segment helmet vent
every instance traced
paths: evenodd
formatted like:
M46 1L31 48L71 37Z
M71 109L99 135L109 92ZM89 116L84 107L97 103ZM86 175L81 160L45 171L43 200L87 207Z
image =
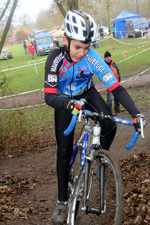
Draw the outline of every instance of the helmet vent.
M93 28L93 22L90 27Z
M71 33L70 26L68 23L66 25L69 32Z
M91 31L90 33L90 37L93 37L94 35L94 31Z
M76 18L73 16L72 18L73 22L77 24Z
M84 28L86 26L84 24L81 20L81 24Z
M83 31L83 36L86 37L87 36L87 32L85 31Z
M74 26L74 29L77 34L78 34L78 27Z

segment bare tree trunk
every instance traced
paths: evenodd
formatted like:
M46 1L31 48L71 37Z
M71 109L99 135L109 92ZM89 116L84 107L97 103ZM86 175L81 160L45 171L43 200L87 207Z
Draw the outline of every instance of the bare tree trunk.
M150 0L148 0L148 1L149 11L150 9Z
M71 0L71 10L75 9L78 10L78 0Z
M129 9L128 1L126 0L126 6L127 12Z
M78 0L68 0L66 1L68 8L67 12L69 10L77 9L77 11L79 7ZM64 8L60 0L54 0L54 1L57 5L59 9L63 16L64 18L66 14L67 13Z
M71 9L71 1L69 0L67 0L67 4L70 11Z
M3 16L4 16L7 9L10 3L10 0L8 0L3 11L2 12L1 17L0 15L0 20L2 20Z
M80 1L76 0L76 9L79 10L79 2Z
M57 0L54 0L58 7L64 18L66 14L65 10L62 5L61 1Z
M110 34L112 46L112 50L114 48L114 44L112 35L112 31L111 26L112 28L111 21L111 15L110 11L111 7L111 1L109 0L107 0L106 3L107 10L108 14L108 18L110 30Z
M18 0L14 0L13 5L8 18L4 31L0 42L0 53L1 53L5 40L10 27L11 22L16 8L18 3Z

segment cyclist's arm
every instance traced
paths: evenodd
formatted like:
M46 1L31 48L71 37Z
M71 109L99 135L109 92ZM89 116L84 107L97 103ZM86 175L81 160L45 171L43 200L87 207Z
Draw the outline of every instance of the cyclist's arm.
M93 50L89 50L89 55L87 55L87 58L92 65L91 65L95 74L96 74L106 87L109 91L111 91L114 95L119 101L123 106L129 113L132 117L135 117L139 112L135 105L133 101L125 89L125 88L120 85L110 68L101 57L98 53ZM96 59L96 63L95 61Z
M61 56L61 52L59 49L55 49L50 52L46 62L45 69L45 80L44 87L45 103L54 108L61 109L66 109L67 106L70 100L60 97L57 95L58 83L58 69L61 63L61 61L59 61L59 58L63 58Z
M110 89L108 88L115 89L118 85L119 87L119 81L118 81L110 68L98 53L92 49L89 49L89 51L87 55L86 56L89 66L90 64L90 69L92 69L93 73L100 79L108 90Z
M113 90L112 91L113 94L118 100L122 105L129 113L132 117L136 117L136 115L140 113L136 107L133 101L130 96L125 89L125 88L120 85L121 86L119 86Z
M70 100L60 97L54 94L46 93L45 94L45 100L46 104L54 108L59 109L66 109L68 104Z

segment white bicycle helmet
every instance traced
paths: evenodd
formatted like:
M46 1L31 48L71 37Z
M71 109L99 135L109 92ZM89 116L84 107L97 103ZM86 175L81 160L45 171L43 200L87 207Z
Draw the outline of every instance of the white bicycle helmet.
M68 11L65 18L64 22L65 28L65 32L66 36L74 40L84 41L91 42L95 41L97 37L97 26L95 20L88 14L87 13L75 10L71 11Z

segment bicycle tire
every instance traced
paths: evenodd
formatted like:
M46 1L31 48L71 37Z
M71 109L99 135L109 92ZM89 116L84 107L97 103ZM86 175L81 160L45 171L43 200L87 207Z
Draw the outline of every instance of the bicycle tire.
M70 206L70 200L71 202L73 192L76 185L78 181L78 176L79 178L82 169L81 160L82 156L83 146L85 145L84 142L84 137L86 133L84 131L81 136L80 134L80 139L77 141L79 141L78 145L75 146L74 150L76 153L76 157L75 155L74 161L71 167L69 174L68 190L68 194L69 204ZM86 143L87 147L90 145L90 140L91 138L89 134L88 136L88 142Z
M114 156L108 151L104 150L98 150L91 163L90 161L89 174L89 181L92 176L93 180L90 193L89 199L87 200L87 204L92 208L98 209L100 204L100 178L97 172L97 165L100 165L99 162L103 163L105 161L108 165L108 173L104 183L104 198L106 201L106 213L101 213L96 215L96 213L87 213L87 209L86 211L80 210L83 206L83 202L78 200L79 191L81 182L84 174L85 167L81 172L73 194L71 203L70 207L69 218L69 225L83 225L81 224L96 225L121 225L123 220L123 185L121 171L120 167ZM78 212L76 211L78 207ZM90 181L89 184L90 187Z

